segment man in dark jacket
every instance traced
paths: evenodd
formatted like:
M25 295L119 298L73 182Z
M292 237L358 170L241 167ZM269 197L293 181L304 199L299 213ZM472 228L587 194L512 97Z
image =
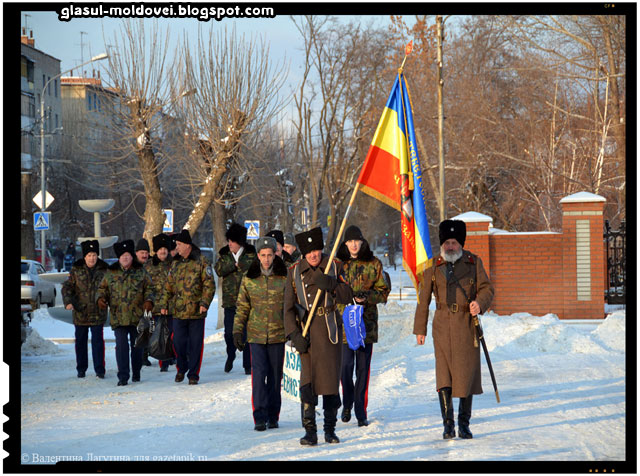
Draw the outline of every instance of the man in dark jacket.
M227 373L232 370L236 354L236 347L233 340L233 328L236 309L236 302L242 279L251 265L256 259L255 247L246 242L247 231L245 227L233 222L226 234L228 245L220 249L217 261L215 265L215 272L222 280L222 306L224 310L224 336L226 345L227 357L224 368ZM250 346L245 346L243 352L243 366L246 374L251 375L251 367ZM244 338L246 343L246 331Z
M284 250L284 233L280 230L271 230L264 236L274 238L276 241L276 256L280 257L284 262L287 267L288 267L295 263L295 262L289 254L289 253Z
M328 274L323 273L329 262L329 257L323 254L324 243L321 229L317 227L309 231L296 235L296 240L304 258L288 269L287 281L285 289L285 334L293 343L301 357L301 368L300 391L302 407L302 422L306 433L300 441L301 445L317 445L317 431L315 415L315 408L318 403L318 394L323 396L325 442L339 443L335 431L338 410L341 405L339 391L342 350L342 321L336 310L336 303L346 304L352 301L353 295L350 287L344 280L341 263L337 260L332 261ZM322 292L306 336L302 336L304 326L318 291ZM307 313L300 317L299 309Z
M183 382L186 372L190 386L198 384L204 343L204 327L208 309L215 293L215 283L210 263L193 242L188 229L183 229L176 238L178 254L174 259L167 278L165 290L160 304L161 314L168 315L170 303L173 299L174 312L173 329L173 342L177 357L177 370L175 382Z
M338 249L337 256L343 263L343 271L346 282L352 287L355 303L364 306L363 317L366 331L365 338L365 346L353 351L347 344L346 336L343 336L342 371L341 381L343 393L343 403L342 422L350 422L351 410L355 405L355 413L359 426L368 426L367 416L368 390L373 345L378 339L378 319L377 304L386 302L390 289L384 278L382 262L374 256L360 230L357 226L351 226L346 229L343 242ZM338 305L339 313L343 313L345 305ZM353 381L354 363L356 375L355 387Z
M242 351L244 347L243 333L247 336L246 340L251 348L252 390L252 402L255 431L263 431L268 428L277 428L281 406L281 382L283 374L284 350L285 340L283 315L284 291L287 273L287 269L281 258L276 255L276 241L271 237L262 237L257 242L258 259L251 266L242 280L237 302L237 308L234 320L233 337L237 348Z
M436 387L439 397L444 428L443 439L455 438L455 430L452 397L459 397L458 431L460 438L469 439L473 436L469 428L473 394L482 394L480 360L480 352L472 317L487 310L491 303L494 291L480 258L463 248L466 237L466 225L462 220L446 220L440 223L439 234L441 253L434 261L433 265L424 272L419 293L419 303L415 312L413 332L419 346L425 343L431 295L435 295L436 307L432 326L436 369Z
M284 233L284 242L283 249L289 254L290 258L291 265L299 261L302 257L300 252L297 247L293 233Z
M145 311L152 311L154 299L151 278L134 256L134 240L125 240L114 244L114 248L118 261L109 266L108 270L105 274L99 287L97 302L100 308L106 310L110 306L110 321L116 340L116 358L118 369L118 386L128 385L130 367L129 358L131 359L132 382L140 382L140 373L142 365L142 348L135 348L135 340L138 334L137 326Z
M103 379L105 375L105 349L103 331L107 316L106 310L100 309L96 301L99 286L107 270L107 264L98 258L99 244L98 240L89 240L81 243L83 258L76 261L69 272L69 277L62 285L63 304L67 310L72 310L73 320L75 328L75 347L78 378L84 378L88 367L88 354L87 347L89 330L91 330L91 341L93 365L97 377Z

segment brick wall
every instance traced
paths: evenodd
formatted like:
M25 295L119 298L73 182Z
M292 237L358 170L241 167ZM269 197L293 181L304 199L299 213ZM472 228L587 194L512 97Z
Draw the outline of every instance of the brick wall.
M491 217L473 212L463 214L453 218L465 221L467 228L467 236L464 248L480 256L495 288L492 310L503 315L519 312L526 312L536 315L555 314L562 319L604 319L604 292L606 267L603 243L603 220L604 198L584 192L563 198L560 202L563 210L563 229L561 233L545 232L511 233L490 229Z

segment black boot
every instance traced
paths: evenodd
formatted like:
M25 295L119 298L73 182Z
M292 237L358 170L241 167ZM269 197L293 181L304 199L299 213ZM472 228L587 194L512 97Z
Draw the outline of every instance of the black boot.
M438 393L440 405L444 428L443 439L451 439L455 437L455 426L451 394L452 390L449 386L439 389Z
M338 408L334 408L330 409L324 409L324 425L325 441L328 443L339 443L340 441L335 432L335 428L337 420L337 414Z
M149 353L148 348L145 348L143 354L142 365L145 366L150 366L152 365L148 358L149 357Z
M472 399L473 395L469 395L468 397L464 398L460 398L459 406L458 423L458 430L460 438L467 439L474 438L469 428L469 423L471 416L472 403Z
M300 440L300 444L306 446L312 446L317 444L317 430L315 412L315 405L307 403L303 403L303 415L302 422L305 429L305 434Z

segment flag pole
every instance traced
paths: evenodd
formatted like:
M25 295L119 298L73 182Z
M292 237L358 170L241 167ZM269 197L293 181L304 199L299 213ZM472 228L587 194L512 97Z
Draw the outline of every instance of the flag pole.
M340 242L349 214L359 188L360 183L356 182L353 192L344 216L330 256L326 267L324 271L324 275L328 273ZM316 309L322 290L319 289L316 294L313 304L303 330L302 336L305 337ZM413 39L405 47L405 54L399 73L402 71L407 57L411 52L413 47Z
M330 270L331 265L337 251L346 223L357 193L359 189L359 182L356 182L353 192L337 235L326 267L323 274L327 274ZM301 336L305 337L316 309L322 290L318 289L311 309Z
M413 47L413 40L411 40L405 47L405 55L403 61L399 70L399 72L402 72L404 67L404 65L408 56L411 52Z

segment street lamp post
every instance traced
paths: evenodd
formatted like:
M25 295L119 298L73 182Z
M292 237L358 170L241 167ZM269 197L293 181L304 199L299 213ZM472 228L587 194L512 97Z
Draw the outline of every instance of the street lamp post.
M46 208L46 185L45 176L44 153L44 135L45 103L45 92L50 82L73 70L74 68L64 71L49 79L44 85L42 91L40 105L40 140L41 172L41 212L44 213ZM45 236L45 230L41 230L41 262L46 271L46 252L47 250ZM76 67L76 68L80 68L85 65L90 63L108 58L107 53L103 53L96 56Z

